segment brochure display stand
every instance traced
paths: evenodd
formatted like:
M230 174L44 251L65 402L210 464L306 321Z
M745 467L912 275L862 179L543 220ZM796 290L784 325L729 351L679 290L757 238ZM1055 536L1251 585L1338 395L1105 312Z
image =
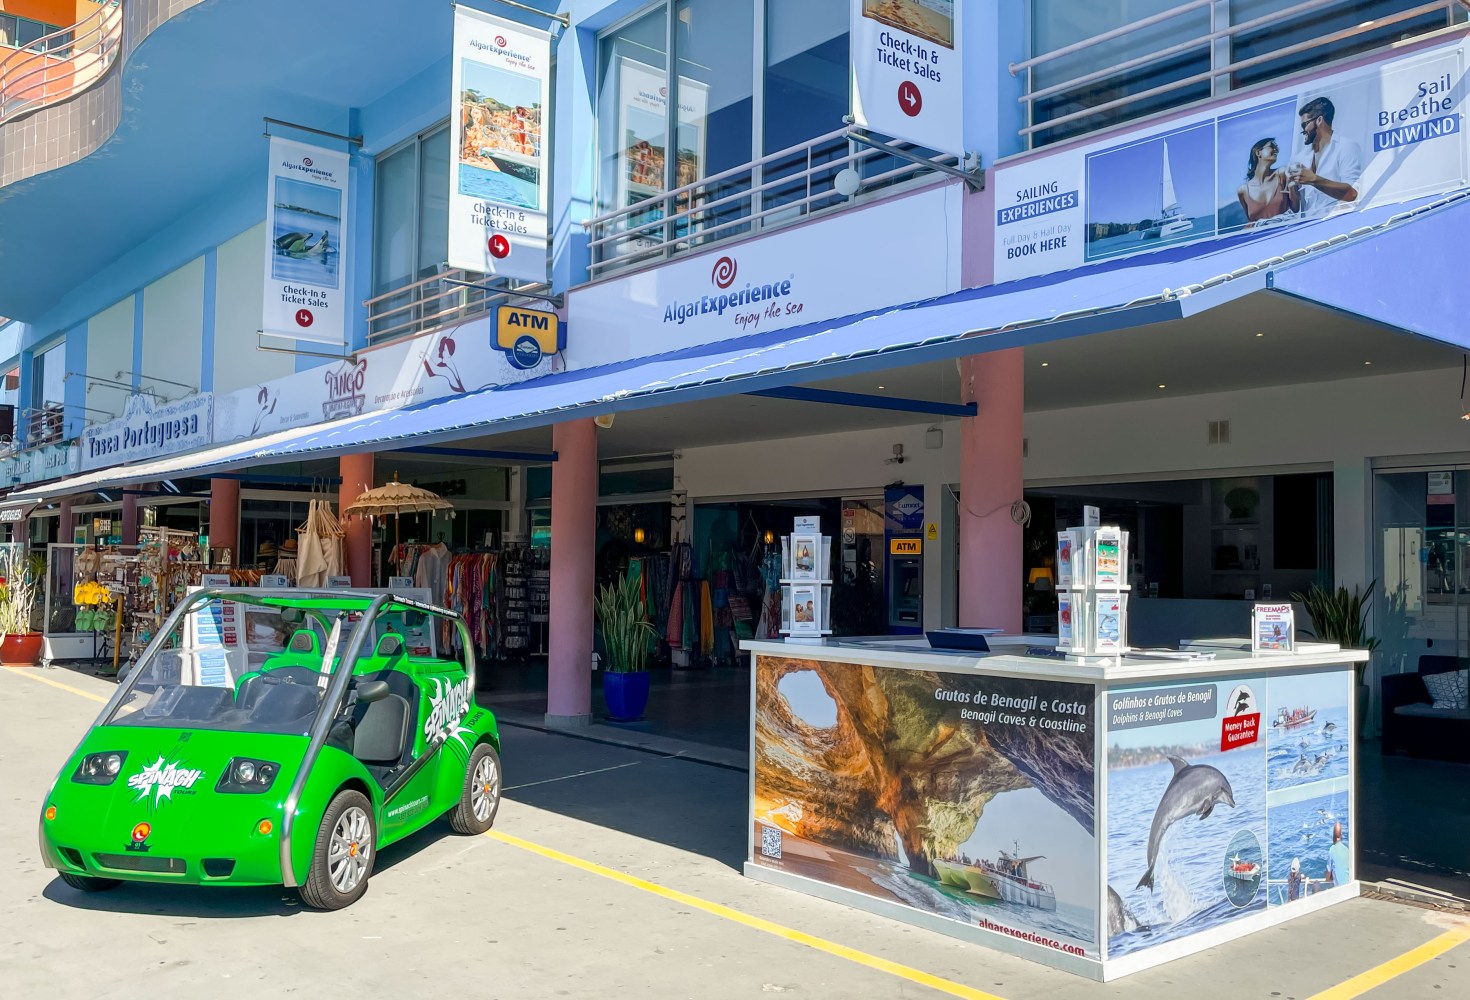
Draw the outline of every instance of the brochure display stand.
M789 642L822 643L825 637L831 635L831 537L821 534L818 519L798 519L792 534L782 537L782 570L780 584L782 591L782 619L780 632Z
M1057 565L1058 615L1058 650L1070 658L1080 659L1121 656L1127 651L1127 605L1130 587L1124 583L1124 566L1128 565L1128 534L1114 525L1064 530L1058 533Z

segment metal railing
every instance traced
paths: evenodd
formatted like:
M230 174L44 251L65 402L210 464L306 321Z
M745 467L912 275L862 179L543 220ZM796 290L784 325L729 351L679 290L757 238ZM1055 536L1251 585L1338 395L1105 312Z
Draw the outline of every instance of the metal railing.
M548 285L542 284L488 286L484 283L494 277L444 266L440 272L366 300L368 344L374 345L421 334L461 323L517 299L553 299Z
M1470 0L1432 0L1369 18L1295 42L1286 42L1293 21L1347 16L1364 7L1360 0L1307 0L1238 22L1231 22L1232 0L1188 0L1152 15L1009 65L1010 74L1024 78L1024 93L1017 98L1024 110L1025 125L1018 132L1030 148L1181 106L1203 96L1220 96L1232 89L1296 71L1313 61L1322 62L1392 44L1407 34L1421 34L1451 25L1470 8ZM1063 73L1067 58L1124 38L1139 36L1192 13L1203 23L1207 12L1207 29L1189 35L1186 28L1170 33L1169 44L1074 76L1062 76L1037 86L1038 69ZM1247 40L1263 51L1237 59L1236 45ZM1273 62L1283 62L1279 73L1258 71ZM1313 60L1308 54L1320 49L1323 58ZM1159 75L1170 77L1148 86ZM1183 63L1191 66L1172 74ZM1431 16L1442 12L1443 21Z
M121 4L103 6L76 24L38 39L27 48L10 51L0 58L0 124L75 96L99 81L117 58L120 51L123 31L123 10ZM49 51L55 47L61 54Z
M869 194L920 178L958 173L960 160L952 155L927 155L902 142L886 146L851 128L845 127L750 162L642 200L581 223L590 236L590 273L593 279L621 269L651 263L728 240L800 221L819 213L839 210ZM846 192L839 190L839 176L845 172Z
M61 402L48 402L42 406L22 409L20 413L23 443L22 447L28 449L58 442L63 439L65 428L65 404Z

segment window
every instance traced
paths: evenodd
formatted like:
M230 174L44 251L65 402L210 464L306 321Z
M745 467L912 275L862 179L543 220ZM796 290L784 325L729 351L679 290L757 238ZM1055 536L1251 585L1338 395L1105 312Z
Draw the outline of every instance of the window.
M27 444L33 447L61 440L64 427L64 381L66 366L65 343L61 342L35 355L32 370L33 377L31 409L27 423Z
M769 162L757 172L736 170L758 158L841 129L849 107L848 27L850 14L848 0L675 0L660 4L602 35L599 47L599 215L647 201L647 210L620 218L609 243L596 248L599 258L633 254L678 238L683 249L750 231L754 184L807 169L806 152L792 157L791 163ZM729 176L663 201L657 195L732 171ZM835 140L831 151L815 157L816 162L847 154L847 143ZM761 209L796 198L768 190ZM791 186L808 194L806 175Z
M1036 62L1024 71L1030 119L1023 133L1030 146L1039 146L1140 118L1374 49L1445 27L1466 15L1451 7L1408 15L1424 5L1421 0L1342 0L1309 7L1298 0L1224 0L1202 5L1168 0L1031 0L1031 55ZM1102 35L1125 28L1117 37L1099 39ZM1320 43L1294 51L1298 45Z
M483 304L485 293L445 281L427 281L447 272L450 133L445 121L379 156L376 163L373 250L374 299L369 304L369 340L375 342L410 336L469 314ZM463 280L478 281L482 274L466 274Z

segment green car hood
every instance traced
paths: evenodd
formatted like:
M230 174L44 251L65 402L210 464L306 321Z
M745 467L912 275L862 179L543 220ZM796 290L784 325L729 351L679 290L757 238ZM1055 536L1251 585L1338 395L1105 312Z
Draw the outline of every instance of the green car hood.
M259 847L259 821L269 819L278 827L282 808L309 740L304 736L102 725L93 729L59 776L47 804L57 806L56 816L42 827L53 841L85 851L119 851L127 848L139 823L148 823L148 849L163 856L192 858L236 854L253 845ZM225 792L218 788L231 760L242 757L275 763L281 769L265 792ZM88 753L127 752L119 773L109 785L97 785L73 780L81 761Z

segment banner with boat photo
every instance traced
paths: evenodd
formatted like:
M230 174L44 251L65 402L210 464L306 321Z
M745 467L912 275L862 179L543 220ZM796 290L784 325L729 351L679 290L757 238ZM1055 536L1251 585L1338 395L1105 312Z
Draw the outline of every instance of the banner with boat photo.
M1107 957L1111 960L1203 932L1352 881L1347 849L1350 814L1350 756L1348 742L1351 672L1336 669L1306 674L1113 689L1107 693L1106 855Z
M1333 215L1450 191L1470 181L1470 148L1463 125L1465 46L1454 44L1282 88L1136 132L1126 138L1085 145L997 169L996 282L1039 275L1197 241L1269 231Z
M1095 833L1095 727L1093 686L1034 679L947 674L796 658L759 656L756 667L753 863L916 909L993 934L1075 956L1100 958L1098 849Z
M452 138L454 153L450 171L448 263L456 268L543 283L547 275L547 198L549 179L546 138L549 134L551 37L545 32L460 5L455 9L452 71Z

